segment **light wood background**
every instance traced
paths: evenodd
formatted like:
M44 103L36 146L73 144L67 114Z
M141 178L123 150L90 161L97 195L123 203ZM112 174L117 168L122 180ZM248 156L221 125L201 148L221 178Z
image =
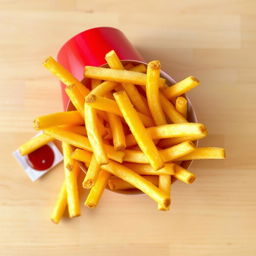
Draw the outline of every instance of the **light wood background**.
M256 0L184 0L180 1L160 0L137 1L61 0L28 1L22 0L0 0L0 9L0 160L0 255L63 255L160 255L185 256L189 255L248 256L256 256L256 174L255 170L256 158L255 154L256 138L256 64L255 60L256 44ZM161 60L163 69L167 71L177 80L192 74L198 77L202 82L190 95L200 121L207 125L210 136L200 144L225 147L227 152L227 161L207 161L195 162L191 169L199 176L194 185L174 184L172 194L173 202L171 212L158 212L154 203L144 195L134 196L121 195L106 191L98 208L93 210L83 208L81 218L62 221L58 226L50 223L49 216L63 177L63 171L61 165L36 183L31 182L13 158L11 154L19 145L35 134L32 128L32 121L35 116L50 112L61 111L62 107L58 82L42 67L41 62L49 55L55 56L60 46L69 38L79 32L96 26L113 26L122 30L147 60L157 59Z

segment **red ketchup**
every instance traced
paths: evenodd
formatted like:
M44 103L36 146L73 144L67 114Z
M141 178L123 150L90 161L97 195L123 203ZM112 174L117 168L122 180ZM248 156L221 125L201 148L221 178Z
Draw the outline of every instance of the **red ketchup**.
M54 161L54 153L50 146L49 145L45 145L40 148L34 151L27 155L27 161L30 166L34 169L38 171L43 171L49 169L52 165Z

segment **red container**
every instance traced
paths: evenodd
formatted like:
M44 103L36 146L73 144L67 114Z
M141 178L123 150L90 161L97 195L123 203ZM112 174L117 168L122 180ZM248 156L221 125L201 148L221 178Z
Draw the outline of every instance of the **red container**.
M115 50L117 54L121 60L143 61L143 59L136 49L132 45L129 41L121 31L115 28L109 27L97 27L82 32L76 35L65 43L60 50L57 57L58 62L62 65L68 70L79 80L83 80L84 67L85 65L100 66L106 64L105 58L105 54L111 50ZM65 92L65 85L61 83L63 102L64 109L66 110L69 104L69 100Z

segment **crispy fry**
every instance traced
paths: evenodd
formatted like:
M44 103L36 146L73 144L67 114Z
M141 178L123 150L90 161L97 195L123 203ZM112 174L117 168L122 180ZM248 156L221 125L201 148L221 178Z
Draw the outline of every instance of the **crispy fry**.
M146 73L147 68L146 67L144 64L139 64L131 68L129 68L130 71L141 72L142 73Z
M175 106L178 112L184 116L184 118L187 118L187 101L185 97L181 96L176 98Z
M192 184L196 178L196 176L191 172L176 164L175 165L175 175L174 173L175 178L187 184Z
M155 170L157 170L163 167L163 162L159 153L154 143L150 137L147 133L145 128L136 111L133 107L127 95L124 91L122 91L114 93L114 97L122 113L124 118L135 138L142 151L144 152L150 163Z
M65 88L65 91L69 98L72 103L77 110L83 118L84 112L84 98L82 94L80 92L78 88L70 86Z
M74 133L58 127L52 127L54 128L49 128L44 130L45 133L53 137L58 140L63 141L72 145L76 147L84 149L88 151L92 152L92 148L89 141L87 137ZM109 158L114 160L118 162L123 162L124 152L120 151L115 151L113 147L109 145L104 144L104 147Z
M170 203L170 200L168 196L162 191L160 189L144 178L128 168L115 162L110 160L108 164L102 166L102 169L109 172L114 175L129 183L135 187L142 191L154 200L159 203L165 205L163 206L168 207Z
M145 86L146 84L146 74L141 73L139 72L123 70L117 70L106 68L90 66L85 66L85 74L84 72L85 77L110 81L124 83L130 83L138 85L142 85ZM159 86L162 88L165 88L165 79L161 78L160 77L160 82Z
M37 130L48 128L53 126L66 125L80 125L84 124L84 121L80 114L76 111L69 111L65 112L59 112L50 114L43 116L37 117L34 121L34 128Z
M108 158L104 147L103 142L101 135L101 132L97 124L99 121L97 117L97 115L96 110L86 104L84 106L84 111L85 115L84 116L86 124L86 128L89 140L95 157L97 161L100 165L108 163Z
M184 156L179 158L178 160L182 161L186 160L190 160L207 159L225 159L225 151L223 148L215 147L200 147L202 148L197 148L192 152Z
M115 176L113 176L109 178L108 182L108 186L110 190L117 191L124 190L137 189L134 186L127 182ZM158 186L158 182L159 178L158 176L144 176L142 177L146 179L150 182L156 186Z
M174 98L180 96L184 94L195 87L199 85L199 80L191 75L183 80L167 88L163 89L163 92L165 96L169 99Z
M166 193L170 198L171 188L171 176L169 175L160 175L159 178L159 188ZM158 210L163 210L161 211L169 210L169 206L166 206L160 203L158 203Z
M98 174L100 170L100 166L96 159L94 155L91 158L91 159L87 172L83 181L83 187L87 189L89 189L93 187L97 178Z
M146 115L150 115L149 109L142 99L140 94L136 87L136 86L131 83L123 83L122 85L129 97L135 108L140 112ZM113 50L106 54L105 58L110 68L114 69L118 69L123 70L124 68L120 60L114 50Z
M70 165L70 161L74 161L71 157L72 151L72 147L68 144L64 142L63 141L62 145L64 160L64 167L65 179L67 195L68 208L70 217L80 216L80 212L79 197L78 191L77 180L74 169L79 167L77 162L75 162L71 169L67 167Z
M195 150L195 145L191 142L187 141L166 149L160 150L159 149L159 153L164 162L175 161L173 160L179 159L183 156L190 153ZM141 151L129 150L125 150L125 155L123 160L127 162L142 163L147 163L149 162L147 158L143 152Z
M126 163L123 165L125 166L132 170L141 175L174 175L174 169L175 171L174 164L172 163L166 163L163 168L160 169L156 171L148 164L127 163Z
M28 154L36 150L44 145L45 145L54 140L54 138L52 136L44 134L42 134L37 136L36 136L32 138L28 141L22 145L17 149L19 149L19 153L23 156Z
M104 96L108 93L112 91L118 84L118 83L113 82L109 81L105 81L103 82L93 89L88 95L92 95L91 94L99 96Z
M101 80L96 79L92 79L91 82L91 90L95 89L101 82Z
M162 107L162 108L166 115L169 119L171 122L176 123L187 123L188 121L177 111L173 105L164 95L160 93L160 100Z
M123 117L123 116L117 104L114 100L106 98L100 96L92 95L91 94L86 97L86 104L87 104L94 108L98 110L106 111L107 112L112 113L121 117ZM139 117L145 126L148 127L153 125L153 120L149 117L141 113L138 113Z
M187 136L185 141L191 140L188 138L194 138L194 136L198 136L198 137L207 135L207 131L206 127L202 124L198 123L185 123L183 124L170 124L158 126L147 128L147 132L150 136L153 139L157 139L183 137ZM131 146L136 145L136 141L133 135L131 134L130 134L126 136L126 140L127 148Z
M85 202L85 206L92 208L96 207L99 201L106 186L109 178L110 177L110 173L106 171L102 170L99 173L98 177L95 184L91 189L89 193Z
M148 64L147 71L147 75L146 92L149 108L153 118L156 125L162 125L167 123L166 119L159 100L159 89L160 69L160 62L158 61L152 61Z
M51 57L49 57L44 61L43 65L53 74L59 78L59 80L63 83L68 87L72 86L77 88L83 96L86 96L89 92L89 90L77 79L67 70L61 65L57 62Z

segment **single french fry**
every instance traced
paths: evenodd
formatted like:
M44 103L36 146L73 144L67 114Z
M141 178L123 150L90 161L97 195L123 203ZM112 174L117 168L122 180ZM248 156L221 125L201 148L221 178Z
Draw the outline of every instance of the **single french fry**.
M119 84L114 82L108 81L104 81L92 90L91 91L88 95L92 94L95 95L100 96L104 96L108 93L112 91L112 90Z
M126 141L123 129L122 123L119 117L111 113L108 113L108 117L110 128L112 132L114 149L118 151L120 150L124 150L126 147Z
M168 196L162 191L157 187L152 184L152 183L135 172L124 166L115 162L110 160L108 164L102 166L102 169L109 172L114 175L129 183L143 192L157 202L164 205L166 207L168 207L170 203L170 200Z
M171 122L176 123L187 123L188 121L178 112L170 101L161 93L160 94L159 99L161 103L162 107L163 110L168 118L169 118Z
M92 157L93 154L91 152L77 148L72 154L72 158L78 161L80 161L84 163L85 163L86 166L89 167Z
M187 184L192 184L196 178L196 176L191 172L176 164L175 165L175 170L174 177L179 180Z
M61 65L57 62L52 57L48 57L44 62L43 65L53 74L58 77L60 81L66 85L68 87L72 86L77 88L83 96L85 96L89 93L89 89L88 89L77 79L67 70Z
M171 176L169 175L160 175L159 178L159 189L160 189L166 193L170 198L171 190ZM160 210L164 211L169 210L169 206L166 206L160 203L158 203L158 210Z
M106 111L107 112L112 113L121 117L123 117L123 116L117 104L114 100L103 97L91 94L86 97L85 103L98 110ZM153 126L153 120L149 117L141 113L138 113L139 117L143 123L146 127Z
M127 69L131 70L129 71L141 72L142 73L146 73L147 68L146 67L144 64L139 64L135 66Z
M174 165L173 163L166 163L163 168L160 169L156 171L148 164L127 163L126 163L123 165L125 166L132 170L141 175L174 175L175 170Z
M72 103L77 110L83 118L84 114L84 98L82 94L80 92L78 88L71 86L65 88L65 91L69 98Z
M169 124L158 126L151 127L147 128L147 132L153 140L154 139L175 138L185 137L186 135L186 141L191 140L188 138L194 138L194 136L202 137L203 136L205 137L208 133L206 128L203 124L197 123L183 123L181 124ZM126 136L126 141L127 147L131 147L137 143L133 135L131 134L130 134Z
M140 94L136 87L136 86L131 83L122 83L122 86L125 90L134 106L138 111L146 115L150 115L150 113L147 105L146 105L142 99ZM115 69L123 70L125 68L124 67L121 62L114 50L112 50L106 54L105 58L110 68Z
M92 152L92 147L87 137L74 133L58 127L54 127L43 130L45 133L53 137L58 140L63 141L72 145L79 148ZM112 146L104 144L104 148L106 151L107 155L109 158L118 162L123 162L124 152L120 151L116 151Z
M150 111L156 125L162 125L167 123L162 107L159 100L159 89L160 69L160 62L158 61L150 61L148 65L147 70L147 74L146 91L147 99Z
M64 160L63 163L64 161L64 167L65 171L66 169L70 171L74 168L75 161L74 160L71 156L73 152L74 151L73 146L70 145L70 144L63 142L62 144L62 148Z
M126 83L131 83L133 84L145 86L146 84L146 74L141 73L139 72L124 70L119 70L107 68L98 67L90 66L85 66L85 74L84 72L85 77L96 79L106 80L115 82ZM162 88L165 88L165 79L161 78L160 77L160 82L159 86Z
M181 96L176 98L175 106L178 112L184 116L184 118L187 118L187 99L185 97Z
M154 143L148 134L145 128L136 111L133 107L127 95L124 91L122 91L114 93L114 97L122 113L124 118L135 138L142 151L144 152L150 163L155 170L157 170L163 167L163 162L161 157Z
M96 79L92 79L91 82L91 90L95 89L100 83L101 85L101 80Z
M165 87L163 90L164 95L169 99L174 98L180 96L184 94L195 87L199 85L199 80L196 78L192 76L190 76L169 87Z
M93 155L90 162L88 169L83 181L83 186L85 189L89 189L93 187L97 178L98 174L100 170L100 165L97 161L94 155Z
M64 129L72 132L75 133L85 136L87 135L87 134L85 126L65 126L63 127L64 126L60 127Z
M115 191L128 190L133 189L137 189L134 186L127 182L115 176L113 176L109 178L108 182L108 186L110 190ZM159 178L158 176L144 176L142 177L146 179L150 182L156 186L158 186L158 182Z
M191 142L187 141L166 149L160 150L159 149L159 153L164 162L174 161L175 160L179 159L183 156L192 152L195 150L195 145ZM149 161L145 155L142 151L129 150L125 150L125 155L123 161L137 163L148 163Z
M67 195L68 208L70 217L80 216L80 211L79 198L77 182L77 177L75 173L74 169L79 167L77 162L74 162L74 164L71 169L67 168L67 166L70 165L71 158L73 162L74 161L71 157L72 151L72 147L68 144L64 142L62 142L62 146L64 159L64 167L65 179Z
M22 156L26 155L36 150L44 145L45 145L54 140L54 138L52 136L44 134L43 134L36 136L30 139L30 140L23 144L18 148L19 152Z
M180 161L189 160L208 159L225 159L225 151L223 148L215 147L200 147L202 148L197 148L192 152L179 158L178 160Z
M37 130L48 128L53 126L66 125L80 125L84 124L84 121L78 111L69 111L65 112L59 112L46 115L38 117L34 120L34 128Z
M108 158L104 147L103 140L101 136L101 132L97 124L99 121L97 117L97 115L96 110L86 104L84 106L84 111L85 115L84 115L86 126L87 133L88 137L90 143L95 157L97 161L100 165L108 163Z
M106 171L102 170L99 173L99 174L94 186L91 189L89 193L85 202L85 206L92 208L96 207L99 201L106 186L109 178L110 177L110 173Z

